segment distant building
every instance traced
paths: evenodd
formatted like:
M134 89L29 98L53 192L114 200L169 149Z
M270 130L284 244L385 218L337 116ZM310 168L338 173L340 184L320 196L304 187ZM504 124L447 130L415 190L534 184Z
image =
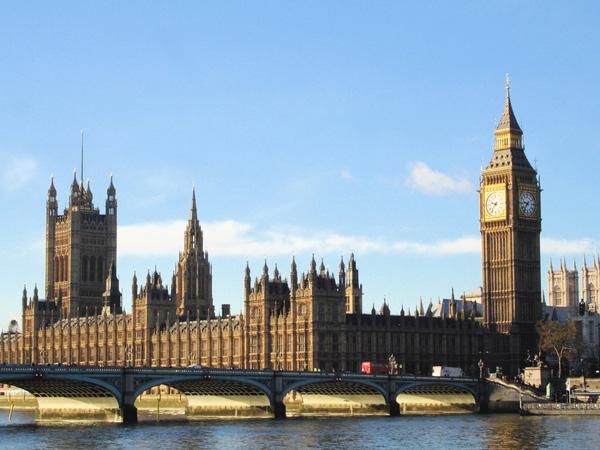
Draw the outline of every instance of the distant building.
M581 285L579 282L579 273L577 265L574 260L572 269L568 268L565 260L561 258L560 267L556 270L551 261L548 273L548 305L555 307L569 308L573 311L578 310L581 299L585 304L587 310L594 312L600 312L600 263L596 255L593 259L593 264L589 267L585 256L584 255L581 273Z

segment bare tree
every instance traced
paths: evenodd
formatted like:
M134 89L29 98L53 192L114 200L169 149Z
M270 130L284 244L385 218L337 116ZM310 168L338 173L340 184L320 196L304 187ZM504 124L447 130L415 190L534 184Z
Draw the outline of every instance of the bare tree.
M548 320L537 322L537 330L540 338L539 343L540 348L545 351L554 353L558 360L558 377L562 379L562 361L578 353L579 350L577 330L574 322L570 320L561 323L557 321Z

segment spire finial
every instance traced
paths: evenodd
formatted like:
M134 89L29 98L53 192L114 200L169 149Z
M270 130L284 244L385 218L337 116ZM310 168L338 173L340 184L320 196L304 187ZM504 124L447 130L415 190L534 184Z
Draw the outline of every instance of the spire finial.
M193 220L197 220L197 211L196 202L195 189L195 185L193 185L192 194L192 200L191 215L191 219Z
M84 163L84 130L82 129L80 130L81 134L81 169L80 176L83 181L83 177L84 171L83 172Z
M509 73L506 73L505 76L505 81L506 93L507 97L510 97L510 78Z

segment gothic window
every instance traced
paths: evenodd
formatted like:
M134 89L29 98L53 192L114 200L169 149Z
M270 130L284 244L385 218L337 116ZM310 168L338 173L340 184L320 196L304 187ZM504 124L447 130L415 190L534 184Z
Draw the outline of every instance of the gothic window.
M336 353L339 351L339 337L337 333L334 333L332 336L332 350L335 354Z
M306 350L306 339L304 335L302 333L299 337L298 335L298 351L301 352L305 352Z
M90 257L89 266L89 280L91 281L95 281L96 267L96 258L93 256Z
M102 257L98 257L97 264L97 275L96 280L99 281L105 281L104 278L103 261Z
M82 258L82 267L81 271L82 281L87 281L88 273L88 258L85 254Z
M300 305L300 309L299 314L301 316L305 316L307 311L307 308L305 304L301 304L303 305Z

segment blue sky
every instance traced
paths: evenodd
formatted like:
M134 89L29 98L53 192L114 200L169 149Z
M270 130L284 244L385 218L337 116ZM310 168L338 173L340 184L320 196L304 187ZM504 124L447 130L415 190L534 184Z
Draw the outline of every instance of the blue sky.
M147 2L50 2L4 5L0 17L0 170L2 290L0 312L3 322L19 315L22 284L43 286L45 199L51 173L63 208L74 168L79 166L79 129L86 129L85 179L90 177L96 203L103 205L109 174L113 172L118 195L120 228L118 273L128 310L131 274L155 267L169 276L182 243L182 221L188 217L192 185L196 185L200 218L205 230L205 246L213 263L215 304L231 303L235 312L241 307L243 269L247 259L256 275L264 258L287 273L293 253L304 271L313 252L336 272L340 255L356 254L365 293L365 309L387 297L393 311L448 294L452 286L459 292L481 285L477 188L480 166L491 158L494 127L502 112L505 72L511 73L513 107L525 134L526 155L537 162L543 188L543 270L552 256L582 259L583 253L593 254L599 241L596 176L600 161L597 131L600 114L598 4L594 2L382 2L167 2L151 5Z

